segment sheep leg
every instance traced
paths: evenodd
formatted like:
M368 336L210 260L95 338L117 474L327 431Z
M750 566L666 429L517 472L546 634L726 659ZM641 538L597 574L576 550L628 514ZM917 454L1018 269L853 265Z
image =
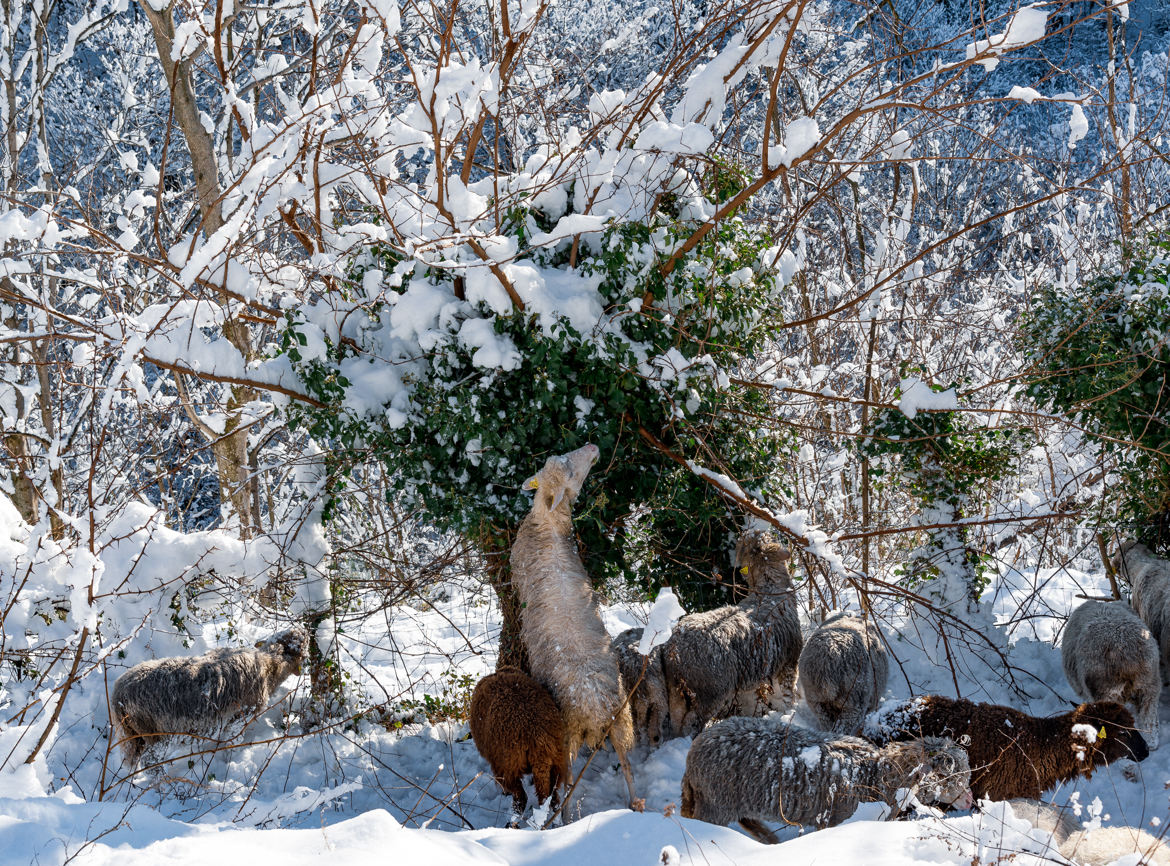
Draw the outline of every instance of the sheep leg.
M644 810L645 804L636 797L634 781L631 767L625 749L619 749L615 744L615 750L617 753L626 781L628 789L630 808L640 812Z
M538 804L543 804L548 801L550 815L555 814L559 806L560 776L557 766L553 764L533 768L533 778L536 791Z
M496 777L498 782L506 793L512 795L512 808L509 820L508 826L513 828L519 827L521 818L527 806L527 795L520 777L505 779Z
M1158 706L1160 695L1147 692L1135 694L1134 701L1136 708L1136 722L1137 726L1147 738L1150 750L1157 749L1159 742L1159 717Z
M851 706L840 712L832 726L834 732L849 736L856 736L863 726L865 714L864 709Z
M748 834L764 844L779 844L779 838L761 822L751 818L741 817L738 822Z

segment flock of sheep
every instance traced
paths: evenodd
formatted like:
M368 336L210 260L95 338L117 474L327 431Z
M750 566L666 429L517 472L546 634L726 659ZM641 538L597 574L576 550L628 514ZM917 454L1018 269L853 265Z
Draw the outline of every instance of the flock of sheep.
M511 550L512 579L522 605L522 633L531 673L504 667L478 682L470 705L470 733L501 787L513 797L515 823L527 806L522 778L531 773L538 798L554 807L570 781L570 764L582 745L597 749L608 739L625 773L631 808L641 808L629 755L636 742L652 746L672 737L694 736L682 781L681 814L722 825L735 821L762 842L777 841L767 822L829 827L848 818L862 801L886 802L894 814L914 798L946 808L968 809L976 798L1037 800L1045 790L1117 759L1143 760L1158 742L1158 706L1163 674L1170 671L1170 565L1137 543L1124 545L1115 564L1132 586L1133 610L1125 601L1083 603L1069 618L1061 648L1069 684L1086 703L1063 715L1038 719L1011 708L929 695L877 708L886 688L888 661L880 632L863 618L838 613L803 640L785 547L765 532L743 533L734 560L750 591L738 604L682 617L667 642L640 654L641 628L609 638L575 544L571 508L599 452L588 445L552 459L524 485L535 497ZM135 763L151 741L169 734L194 732L265 708L275 687L302 668L310 635L295 628L248 649L214 651L199 657L155 660L135 666L118 678L111 696L112 721L127 758ZM1113 828L1124 833L1096 835L1094 854L1077 859L1101 864L1136 849L1170 864L1170 852L1140 830ZM1014 805L1070 845L1085 840L1038 804L1017 801ZM794 708L799 694L819 731L780 721L780 712Z
M694 736L682 781L681 814L718 824L736 822L762 842L777 841L767 822L829 827L848 818L862 801L884 801L894 813L912 797L947 808L968 809L977 798L1012 801L1084 862L1105 862L1136 849L1170 863L1170 852L1142 831L1122 827L1094 834L1094 850L1065 817L1056 822L1037 800L1045 790L1117 759L1143 760L1158 742L1157 709L1161 683L1159 644L1163 624L1170 632L1170 565L1135 543L1123 548L1118 565L1130 578L1137 615L1123 602L1086 602L1070 616L1063 644L1063 661L1072 687L1086 703L1063 715L1039 719L1011 708L929 695L877 709L888 679L888 660L880 632L863 618L841 614L828 619L803 641L785 547L765 532L745 532L736 547L735 564L746 579L749 595L737 604L683 617L666 643L640 654L641 629L630 629L608 640L572 531L572 505L599 453L587 447L551 459L526 484L536 495L512 548L513 581L522 605L522 636L530 658L531 674L507 667L481 680L471 698L471 735L502 787L513 796L514 823L528 803L521 779L532 772L538 798L553 801L570 782L569 765L582 744L598 749L608 737L628 781L631 806L639 809L628 755L635 741L653 746L670 737ZM774 710L791 710L800 695L820 731L780 721Z

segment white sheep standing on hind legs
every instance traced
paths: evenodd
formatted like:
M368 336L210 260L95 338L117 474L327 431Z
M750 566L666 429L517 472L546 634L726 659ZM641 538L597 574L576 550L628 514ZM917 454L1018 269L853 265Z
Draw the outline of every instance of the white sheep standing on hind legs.
M600 452L596 446L588 444L568 454L549 458L541 470L525 482L524 488L535 491L532 509L521 523L511 549L512 579L522 606L521 635L529 655L532 676L552 693L564 716L569 755L574 756L583 744L597 749L608 735L625 773L631 808L640 807L627 754L634 744L633 719L619 673L618 661L593 598L591 583L578 554L572 527L572 505Z

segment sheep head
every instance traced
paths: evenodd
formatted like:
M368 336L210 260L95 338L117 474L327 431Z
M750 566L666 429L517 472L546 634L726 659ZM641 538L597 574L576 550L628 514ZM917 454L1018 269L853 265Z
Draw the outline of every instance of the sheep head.
M573 504L599 454L599 449L594 444L587 444L567 454L550 457L542 469L524 483L524 489L535 491L534 510L538 512L556 512L564 503L566 510Z
M918 796L924 803L963 810L972 807L973 798L970 786L970 766L967 751L949 738L925 737L903 743L893 743L885 748L892 759L894 778L905 780L891 787L916 786Z
M277 634L266 640L257 641L255 647L270 653L280 658L283 664L291 673L299 675L302 671L303 664L308 655L310 635L304 627L298 626Z
M1082 765L1086 776L1091 774L1093 767L1121 759L1144 760L1150 753L1142 734L1136 729L1131 712L1118 703L1103 701L1084 704L1071 713L1071 727L1072 747ZM1096 733L1091 736L1087 736L1089 728Z
M1150 559L1154 557L1148 547L1133 538L1122 543L1117 552L1112 558L1112 565L1115 571L1127 580L1131 580L1128 559L1131 554L1135 560Z
M792 588L788 562L792 556L787 546L778 541L774 534L765 530L748 530L741 534L735 550L735 567L746 579L750 590L757 591L766 586L779 584L779 589L788 590Z

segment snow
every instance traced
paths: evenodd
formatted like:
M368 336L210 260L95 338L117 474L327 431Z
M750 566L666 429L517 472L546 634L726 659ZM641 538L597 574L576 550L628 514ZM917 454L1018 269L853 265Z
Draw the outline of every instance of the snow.
M655 647L666 643L672 635L674 626L686 612L670 587L662 587L651 609L641 638L638 645L638 652L644 656L649 654Z
M772 146L769 155L769 167L773 169L782 166L786 169L816 146L820 139L820 132L817 122L811 117L803 116L790 121L786 126L784 144Z
M1033 88L1016 85L1011 88L1008 95L1008 99L1017 99L1029 104L1031 104L1038 99L1044 98L1039 92Z
M1085 138L1088 132L1088 121L1083 106L1079 103L1074 102L1072 105L1072 112L1069 123L1070 131L1068 142L1069 149L1075 149L1078 142Z
M652 121L643 128L634 144L638 150L653 150L683 154L705 154L714 140L714 136L707 127L696 123L674 124L663 121Z
M933 390L930 386L917 376L911 376L901 380L900 387L901 395L898 401L898 408L910 419L914 419L920 410L950 410L959 409L955 388L938 391Z
M966 60L981 58L975 61L989 71L994 70L999 62L998 55L1040 40L1044 37L1048 14L1041 8L1041 4L1033 4L1021 8L1014 14L1003 32L968 45L966 49Z

